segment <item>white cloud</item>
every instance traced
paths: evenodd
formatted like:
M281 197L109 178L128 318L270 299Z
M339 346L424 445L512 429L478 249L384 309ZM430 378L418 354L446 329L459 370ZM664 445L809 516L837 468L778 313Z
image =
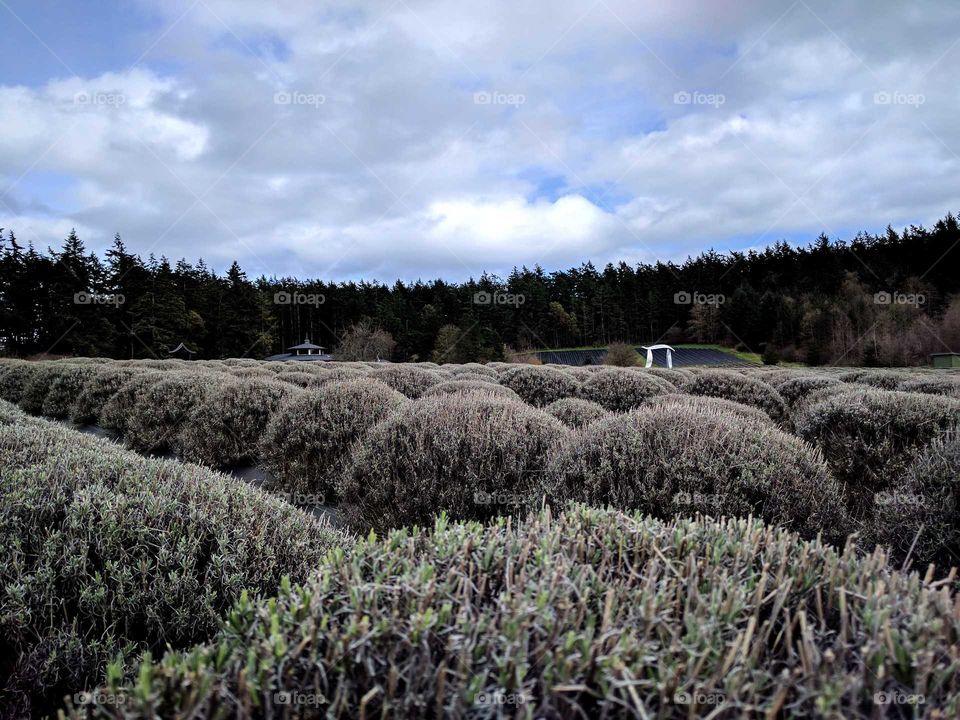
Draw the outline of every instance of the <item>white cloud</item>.
M17 212L0 226L28 222L55 244L64 227L76 225L94 246L104 246L118 230L135 250L206 259L221 269L235 257L251 272L348 277L462 277L538 263L550 269L591 261L681 258L708 245L768 243L786 235L929 221L960 205L957 185L960 99L950 90L960 55L951 32L960 11L935 2L827 4L678 2L490 3L454 6L434 0L312 6L290 0L267 4L245 0L141 2L175 25L138 67L89 78L52 79L42 87L0 86L0 198ZM474 104L478 89L523 95L522 105ZM70 180L54 205L42 181L44 172ZM723 103L674 103L678 92L722 95ZM323 97L323 102L276 104L280 91ZM923 97L923 103L876 102L881 91Z

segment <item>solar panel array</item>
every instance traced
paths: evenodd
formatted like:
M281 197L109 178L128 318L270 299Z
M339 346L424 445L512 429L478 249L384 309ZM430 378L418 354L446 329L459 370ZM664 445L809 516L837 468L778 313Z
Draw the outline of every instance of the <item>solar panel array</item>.
M748 366L752 364L721 350L703 348L678 348L673 351L673 367L698 366L731 367ZM544 364L557 364L581 366L602 364L607 349L544 351L535 353ZM657 367L667 367L666 350L654 350L653 355L653 364ZM646 356L646 350L636 347L643 361Z

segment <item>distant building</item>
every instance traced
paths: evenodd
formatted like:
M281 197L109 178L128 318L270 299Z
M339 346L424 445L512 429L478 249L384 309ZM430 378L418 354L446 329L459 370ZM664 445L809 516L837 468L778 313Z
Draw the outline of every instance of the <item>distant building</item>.
M943 353L935 353L931 355L933 366L935 368L960 368L960 353L950 352Z
M194 355L196 354L194 350L190 350L182 341L177 347L169 351L168 354L176 358L188 360L192 360Z
M325 353L325 348L311 343L306 337L303 343L287 348L288 352L268 357L266 361L275 361L279 362L290 361L329 361L334 360L332 356Z

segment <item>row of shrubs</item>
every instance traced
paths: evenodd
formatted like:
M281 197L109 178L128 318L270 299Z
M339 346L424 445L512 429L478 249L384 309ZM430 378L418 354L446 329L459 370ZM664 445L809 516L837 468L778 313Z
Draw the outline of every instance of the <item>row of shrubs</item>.
M333 379L308 387L282 381L286 369L206 364L81 363L11 364L0 378L0 391L18 396L27 411L63 405L57 398L74 396L78 420L94 416L141 452L171 449L181 458L220 467L255 461L275 475L277 490L314 501L339 502L348 525L359 532L427 522L438 509L457 519L484 519L538 507L544 499L585 501L669 517L679 513L753 514L811 537L818 532L837 541L857 530L873 542L893 542L898 559L954 564L955 536L933 534L957 517L958 469L950 452L960 420L960 400L942 395L882 390L835 372L796 376L806 370L684 372L679 388L657 373L615 368L573 368L589 378L582 382L555 368L509 365L428 367L309 364L295 373ZM443 373L450 376L422 389L414 380ZM937 460L945 469L935 478L922 469Z
M38 364L0 360L0 397L23 405L30 413L72 418L87 423L120 384L137 372L186 372L208 378L277 380L297 388L317 388L326 384L365 377L375 378L413 400L429 392L451 392L481 383L505 387L528 404L543 408L558 400L577 398L594 402L611 411L620 412L636 408L651 396L676 392L724 398L762 409L776 420L782 420L798 402L817 389L833 385L877 388L960 398L960 372L917 369L895 371L824 369L741 368L737 370L587 367L518 365L502 363L437 366L432 363L399 364L367 363L270 363L247 360L186 362L174 361L76 359ZM489 389L503 396L506 392Z
M231 610L219 635L203 646L142 663L135 682L109 681L69 708L71 718L188 718L523 717L530 718L703 717L952 718L960 716L960 603L946 586L887 569L884 554L863 555L851 547L842 551L751 520L676 519L665 523L641 515L573 506L556 515L547 510L520 523L457 523L441 517L430 531L404 529L361 541L350 553L330 556L304 586L284 584L277 598L260 603L243 599Z
M39 716L61 705L63 696L100 682L108 665L115 676L146 651L161 652L168 648L188 648L216 633L222 615L244 592L274 594L284 576L302 582L332 548L350 545L347 538L304 512L245 483L195 465L145 458L111 443L30 416L0 400L0 544L5 550L0 570L0 717Z

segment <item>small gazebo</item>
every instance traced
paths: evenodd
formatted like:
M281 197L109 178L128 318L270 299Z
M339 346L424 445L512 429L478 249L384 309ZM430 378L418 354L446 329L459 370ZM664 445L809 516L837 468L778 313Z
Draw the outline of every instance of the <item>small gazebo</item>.
M323 355L326 348L310 343L309 338L306 336L304 342L298 345L292 346L286 349L294 356L315 355Z
M194 355L196 354L195 351L191 350L182 342L175 348L168 351L168 355L181 359L192 360Z

